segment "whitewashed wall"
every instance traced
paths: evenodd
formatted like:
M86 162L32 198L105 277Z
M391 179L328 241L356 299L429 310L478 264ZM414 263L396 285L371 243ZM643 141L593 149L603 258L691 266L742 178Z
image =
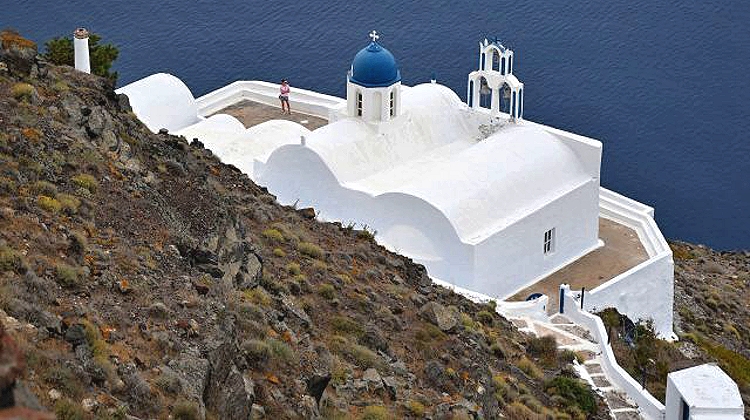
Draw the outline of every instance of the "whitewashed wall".
M584 300L585 309L595 312L610 307L614 307L634 321L651 319L659 336L666 339L676 339L673 330L674 266L671 250L654 220L652 208L603 188L600 189L600 215L632 229L636 232L649 256L648 260L617 276L611 280L586 293Z
M237 81L198 98L196 104L200 115L205 116L215 113L229 106L245 100L249 100L271 106L280 106L279 99L279 84L260 81ZM346 101L341 98L291 86L290 100L292 112L298 112L326 119L330 119L332 112L336 112L346 108Z
M474 281L462 285L465 287L495 297L504 298L529 286L589 252L598 246L598 211L596 204L598 197L598 182L591 180L576 189L547 204L477 245L475 258L476 274ZM544 255L544 232L555 227L555 246L553 254Z
M655 398L624 370L617 362L609 342L608 336L604 324L600 318L590 313L580 309L580 305L566 284L560 287L565 290L564 299L565 316L575 323L587 329L592 335L601 348L601 366L610 382L622 390L637 404L642 415L648 420L665 420L665 406Z
M670 373L667 378L666 401L666 420L681 420L683 400L689 407L689 419L696 420L700 419L723 420L744 420L744 406L738 386L730 377L717 366L706 364ZM688 395L683 395L680 391L684 392Z

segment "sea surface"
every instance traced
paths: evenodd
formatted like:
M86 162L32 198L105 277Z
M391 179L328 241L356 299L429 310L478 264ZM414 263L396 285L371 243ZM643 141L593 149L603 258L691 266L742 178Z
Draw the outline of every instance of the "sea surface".
M104 0L42 1L6 0L0 7L0 28L12 27L41 44L52 37L70 34L81 25L119 47L120 57L116 63L120 86L156 72L169 72L183 79L196 97L236 80L291 80L291 85L345 97L345 74L355 53L369 42L368 34L373 28L382 34L380 41L398 58L404 84L424 83L433 74L465 99L467 74L478 66L478 41L496 37L516 52L515 73L525 84L525 118L601 140L604 145L601 179L602 185L655 207L657 220L665 236L725 249L750 249L750 34L750 0L654 0L410 1L308 1Z

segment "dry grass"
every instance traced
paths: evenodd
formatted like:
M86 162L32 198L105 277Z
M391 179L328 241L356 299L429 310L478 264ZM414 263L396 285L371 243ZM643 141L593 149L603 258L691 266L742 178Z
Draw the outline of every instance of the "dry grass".
M23 37L16 31L9 29L7 29L0 32L0 43L3 49L20 48L24 49L27 48L31 48L36 49L37 47L36 43Z
M62 204L56 199L45 195L41 195L37 197L37 203L40 208L51 213L56 213L60 212L62 208Z
M324 251L318 246L312 243L306 242L300 242L297 246L297 250L304 255L315 259L320 258L324 255Z
M11 94L15 99L20 100L27 100L31 98L33 94L34 90L33 86L27 83L20 82L13 85L11 89Z
M74 176L71 180L74 185L81 188L85 189L92 193L96 192L98 186L98 182L92 175L88 174L79 174Z

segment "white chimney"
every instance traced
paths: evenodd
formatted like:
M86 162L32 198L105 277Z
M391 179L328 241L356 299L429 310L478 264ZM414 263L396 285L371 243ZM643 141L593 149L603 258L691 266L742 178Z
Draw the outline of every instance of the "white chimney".
M88 41L89 33L85 28L79 28L74 31L74 55L75 69L87 73L91 72L90 66L89 49Z

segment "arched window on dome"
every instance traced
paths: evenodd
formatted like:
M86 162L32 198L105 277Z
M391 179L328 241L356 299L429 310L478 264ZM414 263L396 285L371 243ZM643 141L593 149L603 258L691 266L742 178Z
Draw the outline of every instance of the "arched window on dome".
M487 54L483 53L481 55L481 61L480 66L481 70L485 70L485 65L486 55Z
M390 117L394 117L395 115L395 91L393 90L391 90L390 95L390 101L389 99L390 107Z
M502 75L505 75L506 71L506 61L505 57L503 57L501 63L501 70L500 70Z
M491 109L492 107L492 98L493 90L489 85L486 78L482 76L479 80L479 106L484 108Z
M500 55L498 51L493 49L492 58L492 70L496 71L500 71L500 62L501 60Z
M356 115L361 117L363 114L363 96L361 92L357 90L356 95Z

